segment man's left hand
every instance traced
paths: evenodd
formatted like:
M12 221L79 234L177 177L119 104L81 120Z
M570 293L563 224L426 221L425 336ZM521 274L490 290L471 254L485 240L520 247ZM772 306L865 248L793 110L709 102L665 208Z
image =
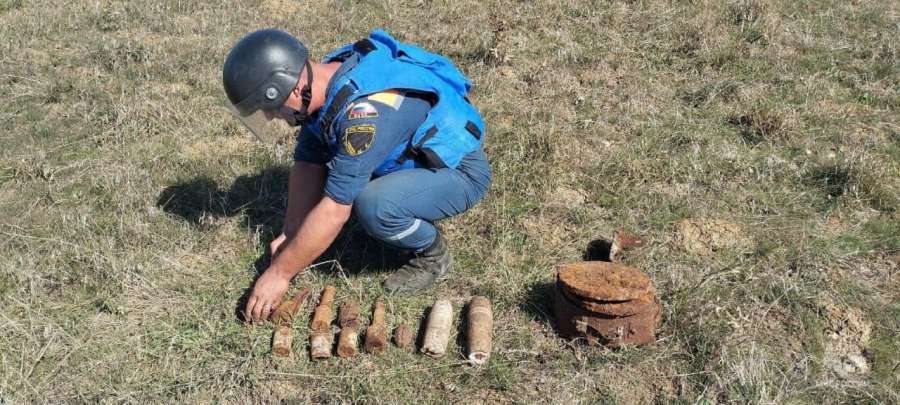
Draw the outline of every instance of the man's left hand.
M251 295L245 308L245 320L252 323L256 324L266 320L274 309L279 305L284 294L290 286L290 279L283 276L270 266L256 282Z

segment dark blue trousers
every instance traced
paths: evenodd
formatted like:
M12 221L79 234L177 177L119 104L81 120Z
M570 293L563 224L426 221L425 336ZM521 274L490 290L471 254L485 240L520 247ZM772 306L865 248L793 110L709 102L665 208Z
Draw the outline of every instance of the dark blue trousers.
M433 170L418 168L398 171L372 180L353 203L357 219L371 236L397 248L419 252L428 247L435 240L436 232L434 222L466 211L482 199L491 182L491 170L484 152L479 150L466 156L455 170L449 168Z

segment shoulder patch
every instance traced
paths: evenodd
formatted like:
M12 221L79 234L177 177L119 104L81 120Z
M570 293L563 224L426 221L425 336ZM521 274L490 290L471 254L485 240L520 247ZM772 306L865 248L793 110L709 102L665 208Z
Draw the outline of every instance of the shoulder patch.
M398 92L394 90L389 90L382 92L373 94L367 97L369 100L376 101L391 107L396 110L400 107L405 97Z
M352 156L357 156L369 149L373 142L376 134L376 129L374 125L368 124L359 124L345 129L342 141L344 147L348 154Z
M371 103L365 102L360 102L352 105L349 110L348 117L349 120L368 118L375 118L379 115L377 110Z

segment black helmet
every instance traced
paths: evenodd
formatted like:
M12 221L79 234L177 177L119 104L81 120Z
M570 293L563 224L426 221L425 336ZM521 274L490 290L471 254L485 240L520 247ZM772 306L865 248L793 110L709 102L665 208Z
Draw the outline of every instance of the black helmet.
M238 42L231 50L223 66L223 82L225 91L230 102L243 117L259 110L268 111L278 110L284 103L297 84L304 66L308 66L309 51L302 43L289 34L275 29L264 29L250 33Z
M302 43L289 34L275 29L263 29L249 34L243 38L232 48L223 66L223 83L231 111L261 140L266 141L277 139L279 130L270 125L275 112L293 126L300 125L308 119L308 107L311 99L312 75L308 50ZM307 83L301 90L301 107L299 111L284 106L285 102L296 87L304 67L307 69Z

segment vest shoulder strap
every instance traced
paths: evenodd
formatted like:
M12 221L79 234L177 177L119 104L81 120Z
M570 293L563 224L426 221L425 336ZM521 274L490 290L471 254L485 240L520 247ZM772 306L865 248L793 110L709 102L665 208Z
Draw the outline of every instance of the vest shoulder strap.
M330 133L332 124L335 118L347 101L351 97L355 94L355 91L351 85L346 84L339 90L333 98L328 108L322 118L321 125L323 129L326 133Z

